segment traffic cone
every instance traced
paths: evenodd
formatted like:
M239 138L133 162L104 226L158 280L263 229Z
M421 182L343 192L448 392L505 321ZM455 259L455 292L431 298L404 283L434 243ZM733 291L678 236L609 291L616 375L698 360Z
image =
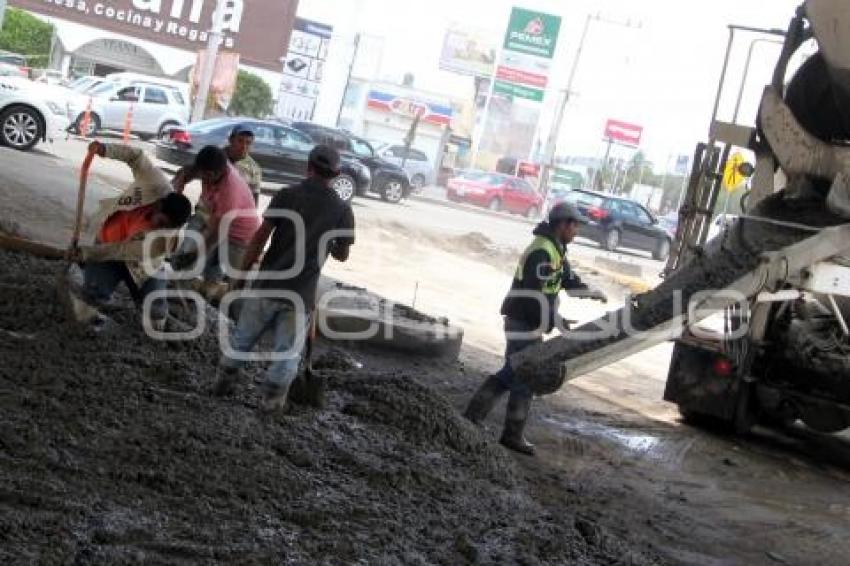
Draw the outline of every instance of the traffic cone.
M131 129L133 109L133 104L131 103L126 114L122 140L124 144L128 144Z

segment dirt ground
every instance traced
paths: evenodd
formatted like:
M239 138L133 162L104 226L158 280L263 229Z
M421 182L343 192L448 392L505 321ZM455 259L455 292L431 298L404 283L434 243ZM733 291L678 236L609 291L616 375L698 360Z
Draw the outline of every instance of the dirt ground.
M364 369L331 372L329 407L321 412L297 407L292 415L268 418L256 413L252 368L238 394L221 400L208 395L219 346L212 335L190 344L154 344L141 335L130 307L117 316L124 324L108 337L69 329L52 297L58 265L0 252L0 559L4 563L292 563L759 564L846 564L850 549L850 446L847 437L819 435L797 428L781 433L762 430L743 440L681 425L672 406L659 402L671 347L663 345L570 383L555 395L536 400L528 437L539 445L536 459L516 457L495 445L504 408L497 406L483 431L458 417L475 386L501 363L502 340L498 307L509 281L517 249L502 249L478 232L452 238L406 224L372 221L365 209L350 263L329 265L328 274L418 308L464 327L467 339L459 362L449 363L364 349L351 350ZM72 194L39 195L32 186L0 184L0 222L58 244L67 239ZM564 300L564 315L585 322L622 302L623 288L584 269L589 280L606 288L613 300L608 306L576 300ZM48 162L40 173L69 175L67 164Z

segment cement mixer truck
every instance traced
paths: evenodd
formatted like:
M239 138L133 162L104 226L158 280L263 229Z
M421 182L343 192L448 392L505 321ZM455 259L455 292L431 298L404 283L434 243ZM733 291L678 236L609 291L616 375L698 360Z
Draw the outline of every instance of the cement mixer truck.
M552 393L567 381L670 339L676 341L663 398L677 404L685 419L719 421L742 433L757 423L784 424L799 420L816 431L835 433L850 426L850 122L850 3L843 0L807 0L796 12L787 30L764 30L732 26L708 140L696 147L673 248L660 286L631 300L621 309L512 356L512 364L538 395ZM739 34L767 34L783 45L771 82L764 88L756 121L747 125L718 120L718 107L726 83L730 49ZM706 242L726 173L747 176L749 189L742 203L743 213L723 235ZM791 62L814 39L818 50L791 72ZM737 149L746 150L750 163L731 163Z

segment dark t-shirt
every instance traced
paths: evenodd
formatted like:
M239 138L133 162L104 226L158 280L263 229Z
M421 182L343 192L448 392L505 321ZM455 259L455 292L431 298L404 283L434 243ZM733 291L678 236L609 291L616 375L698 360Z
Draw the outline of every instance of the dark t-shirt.
M304 301L305 307L310 310L314 305L316 290L322 265L334 246L353 245L355 223L352 208L340 198L335 191L314 180L308 179L293 187L281 189L272 199L264 215L264 220L275 226L270 245L261 264L261 271L284 271L292 268L296 259L296 246L304 246L304 265L301 271L289 279L257 280L253 287L266 290L285 290L297 292ZM275 217L276 211L289 211L298 214L304 225L304 236L296 243L296 230L292 219L284 217ZM328 233L343 230L344 234Z

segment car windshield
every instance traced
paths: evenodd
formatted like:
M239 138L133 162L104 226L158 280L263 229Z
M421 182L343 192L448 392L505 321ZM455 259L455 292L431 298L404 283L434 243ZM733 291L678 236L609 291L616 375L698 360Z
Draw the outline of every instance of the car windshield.
M374 157L374 153L370 145L365 141L354 138L351 139L351 145L353 152L357 155L361 157Z
M115 83L109 82L105 82L89 90L88 93L94 95L99 95L110 94L119 86Z
M605 200L602 196L582 191L571 191L564 195L565 202L575 205L579 205L589 207L602 207Z

